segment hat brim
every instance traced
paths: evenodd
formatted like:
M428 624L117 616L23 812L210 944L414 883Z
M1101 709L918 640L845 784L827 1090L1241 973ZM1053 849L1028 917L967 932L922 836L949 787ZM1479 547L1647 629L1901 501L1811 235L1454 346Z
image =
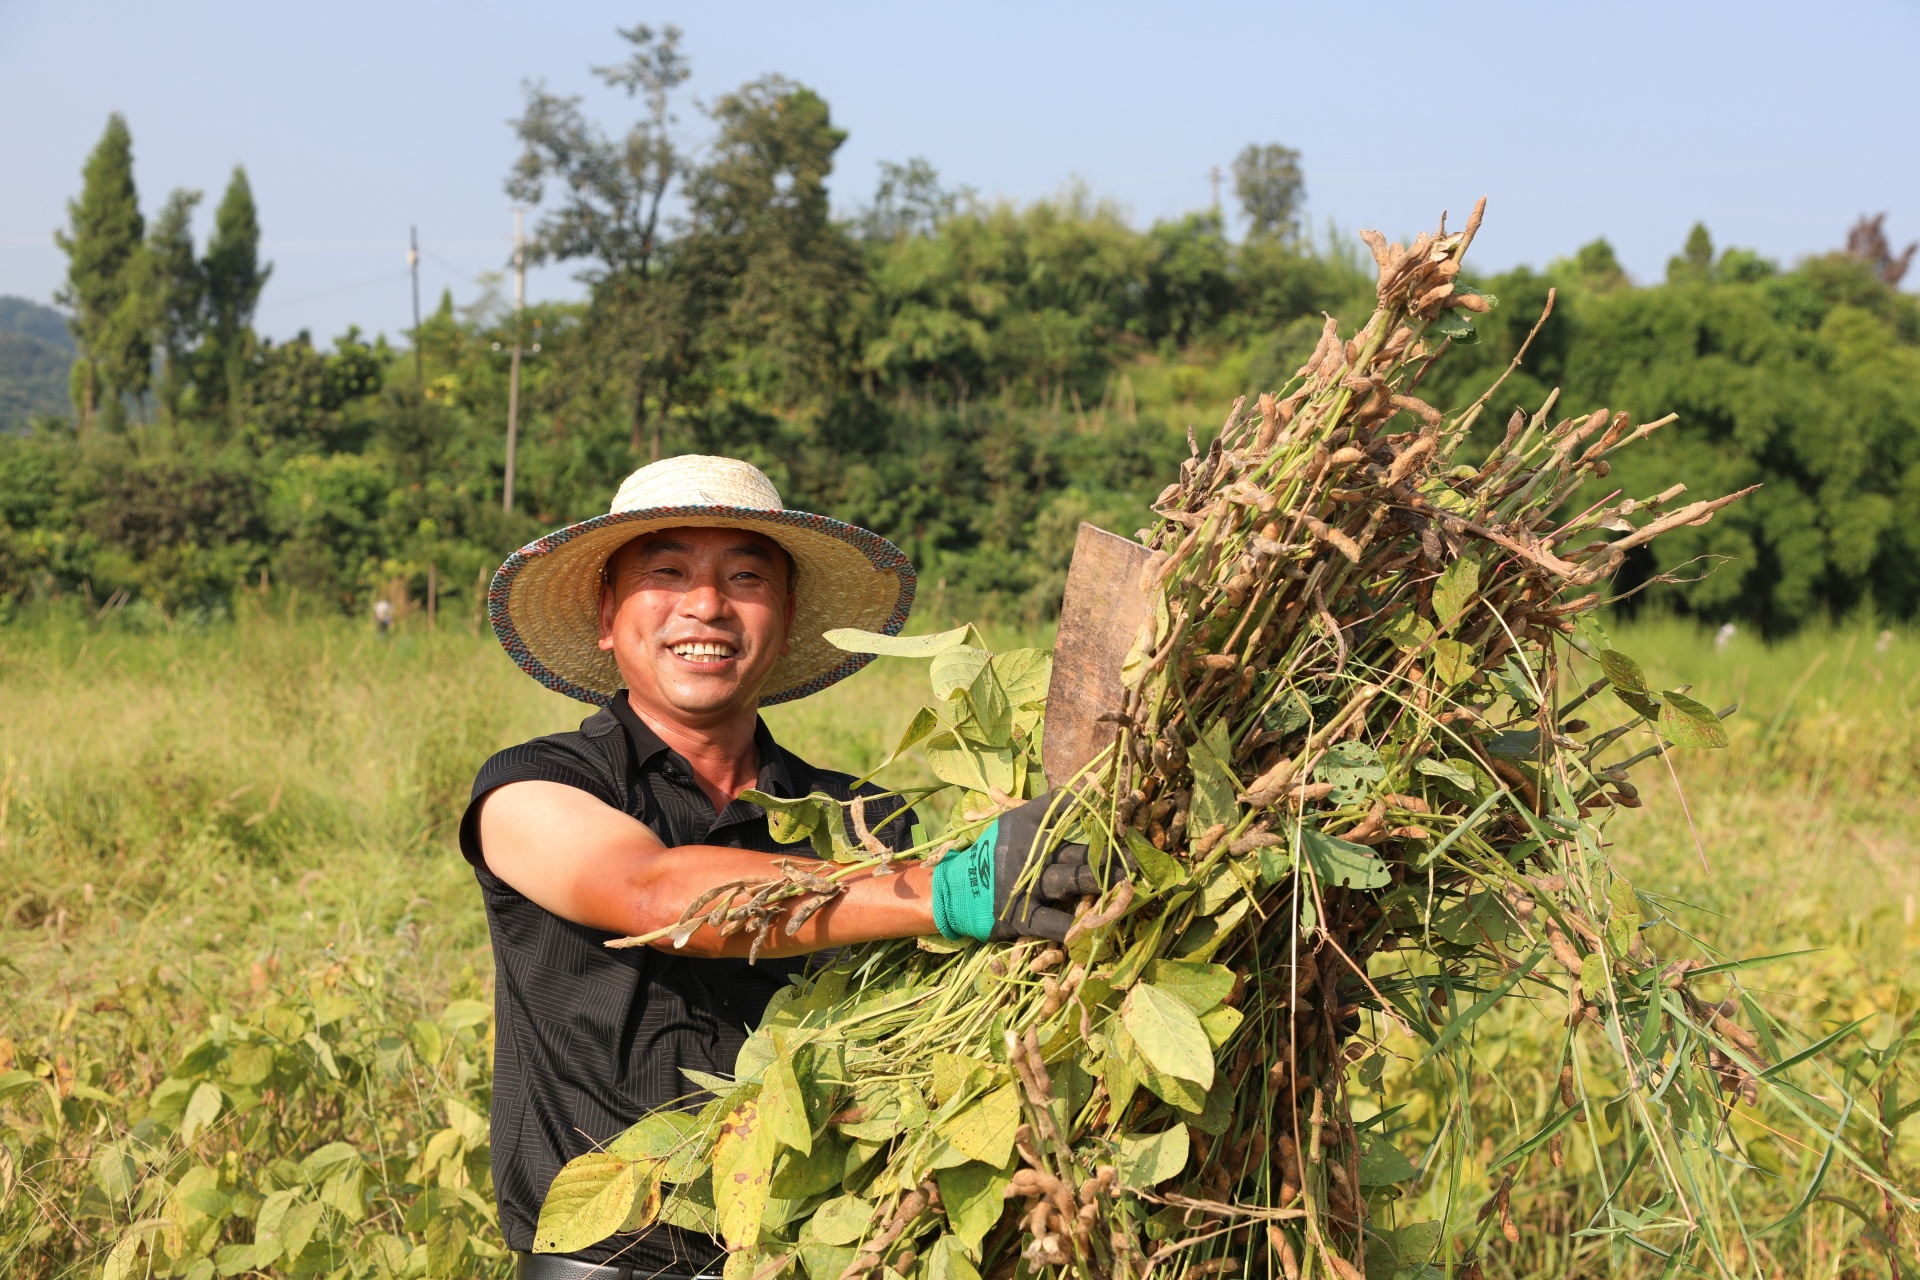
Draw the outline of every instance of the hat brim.
M599 591L604 563L622 544L657 529L692 526L749 529L777 541L794 558L796 610L788 651L774 665L759 701L763 707L812 695L859 671L874 655L845 653L826 642L823 631L848 626L894 636L905 626L914 599L917 575L904 553L879 534L820 515L796 510L704 505L636 510L594 517L541 537L507 557L488 589L488 613L496 637L517 666L548 688L591 705L606 705L624 684L612 654L599 648Z

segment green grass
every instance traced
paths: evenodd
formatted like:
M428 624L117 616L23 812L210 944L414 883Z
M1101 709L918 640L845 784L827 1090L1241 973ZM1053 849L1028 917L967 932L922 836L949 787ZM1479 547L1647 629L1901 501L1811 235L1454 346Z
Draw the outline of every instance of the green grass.
M143 634L42 615L0 629L0 963L10 970L0 1005L0 1274L98 1275L113 1245L133 1277L149 1266L202 1280L215 1274L503 1275L484 1168L491 968L478 895L450 837L474 769L495 748L575 724L586 709L537 688L467 624L377 638L365 626L251 610L229 626ZM1920 1004L1920 639L1853 627L1811 631L1772 647L1738 636L1722 651L1687 624L1619 626L1614 638L1663 688L1686 682L1710 706L1740 701L1729 749L1650 762L1635 772L1646 806L1611 825L1618 862L1641 889L1686 902L1675 921L1730 956L1819 949L1750 977L1776 1011L1811 1029L1870 1015L1863 1043L1882 1043ZM925 693L921 664L882 659L853 681L766 716L783 742L814 761L862 773L885 758ZM1742 1247L1755 1274L1887 1275L1884 1254L1855 1213L1822 1201L1789 1232ZM1568 1235L1586 1221L1550 1179L1515 1191L1523 1245L1494 1259L1509 1274L1605 1274L1608 1255ZM1502 1020L1508 1042L1481 1045L1490 1094L1522 1098L1560 1042L1551 1023ZM1791 1185L1804 1178L1808 1153L1755 1132L1745 1134ZM1912 1171L1920 1121L1909 1120L1897 1156Z

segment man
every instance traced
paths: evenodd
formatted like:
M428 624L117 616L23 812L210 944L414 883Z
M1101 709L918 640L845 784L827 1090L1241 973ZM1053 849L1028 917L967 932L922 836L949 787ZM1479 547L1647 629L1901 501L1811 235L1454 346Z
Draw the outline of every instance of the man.
M939 864L859 877L790 937L781 928L754 967L744 960L750 939L701 927L681 946L607 950L606 940L660 930L714 885L777 874L776 861L807 852L772 840L764 810L736 797L749 787L780 796L877 794L844 774L815 768L778 746L757 713L760 706L806 696L854 673L871 658L837 651L820 634L839 625L897 634L908 617L916 578L904 555L877 534L786 507L764 474L737 459L681 456L639 470L622 485L609 513L557 531L514 553L497 574L488 597L495 633L517 664L545 685L601 708L578 728L500 752L481 768L459 837L483 890L496 964L496 1056L491 1128L493 1174L503 1230L527 1280L691 1276L717 1271L718 1242L671 1226L611 1239L570 1258L530 1255L541 1200L561 1165L612 1138L648 1111L700 1100L682 1069L730 1075L741 1044L805 953L872 940L932 934L985 939L1064 935L1072 898L1098 888L1077 845L1037 854L1042 802L1011 810L971 848L953 851ZM871 807L878 836L897 850L910 842L897 797Z

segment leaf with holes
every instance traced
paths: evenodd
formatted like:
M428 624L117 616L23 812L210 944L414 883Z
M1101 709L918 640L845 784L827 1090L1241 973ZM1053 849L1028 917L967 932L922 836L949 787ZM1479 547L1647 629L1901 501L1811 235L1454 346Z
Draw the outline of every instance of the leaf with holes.
M1379 888L1390 882L1391 874L1385 863L1368 847L1334 837L1312 827L1304 827L1301 832L1301 843L1308 861L1325 886L1342 886L1362 889Z
M573 1253L620 1231L637 1208L644 1208L649 1197L657 1208L659 1193L654 1164L624 1160L604 1150L581 1155L563 1167L551 1183L537 1222L533 1249L534 1253Z

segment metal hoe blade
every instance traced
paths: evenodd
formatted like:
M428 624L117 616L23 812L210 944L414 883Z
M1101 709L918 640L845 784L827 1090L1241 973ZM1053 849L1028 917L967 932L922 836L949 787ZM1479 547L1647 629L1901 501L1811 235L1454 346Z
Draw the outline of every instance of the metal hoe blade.
M1151 553L1146 546L1082 522L1067 579L1048 698L1042 748L1043 768L1051 787L1062 787L1117 736L1119 726L1112 718L1122 710L1121 667L1148 613L1150 601L1140 584L1140 572Z

